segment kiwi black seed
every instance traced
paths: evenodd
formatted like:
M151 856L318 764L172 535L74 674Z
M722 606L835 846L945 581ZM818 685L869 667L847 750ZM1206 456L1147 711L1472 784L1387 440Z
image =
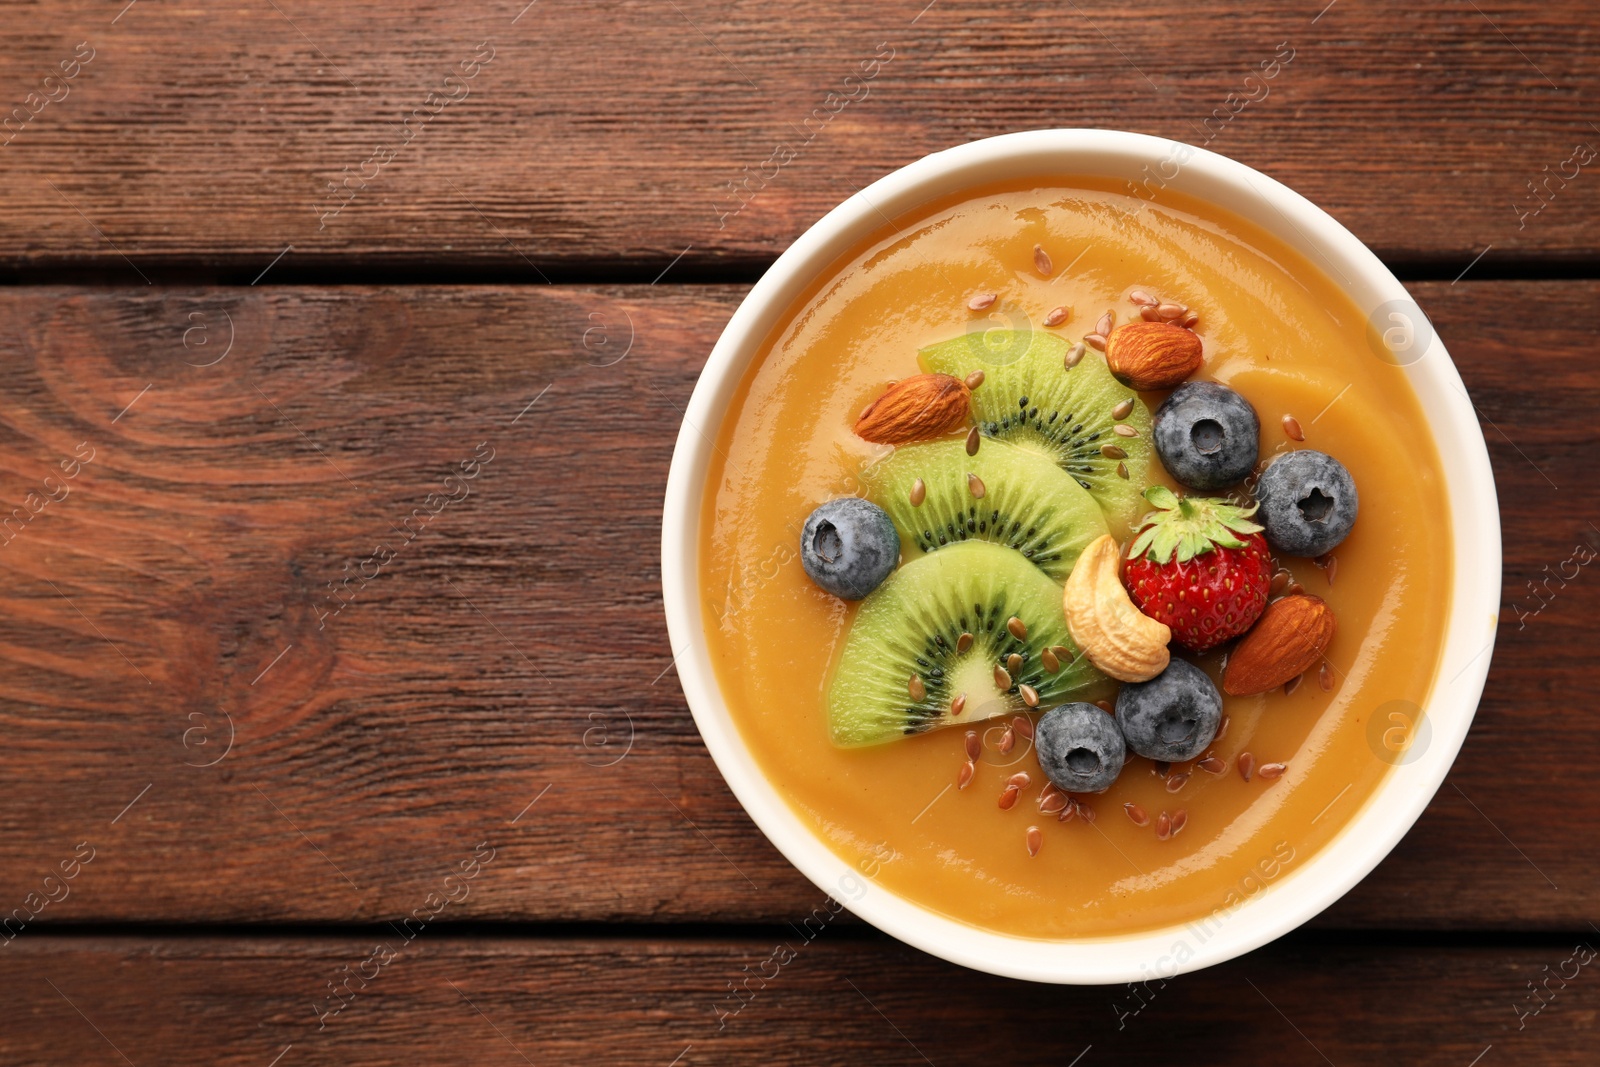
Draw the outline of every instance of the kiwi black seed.
M901 535L903 545L928 553L969 540L987 541L1017 551L1057 581L1064 582L1083 547L1108 531L1101 510L1090 494L1048 459L1033 452L995 440L970 457L959 440L949 440L903 446L862 475L870 498L887 511ZM982 498L972 496L969 479L974 476L986 487Z
M870 745L918 734L942 726L1026 712L1031 706L1021 687L1028 686L1039 705L1048 706L1076 696L1104 681L1084 657L1078 657L1065 623L1059 586L1018 552L984 541L965 541L906 563L863 601L850 630L829 690L829 728L834 744L849 747ZM1043 653L1053 647L1071 649L1071 665L1054 672L1046 670ZM907 679L914 676L922 681L922 699L910 700ZM958 694L967 695L961 717L951 714L951 703ZM1022 659L1017 671L1001 674L1013 655Z
M926 370L962 376L977 368L985 371L985 388L972 394L974 418L983 436L1047 456L1096 498L1113 533L1121 535L1142 510L1142 498L1151 452L1148 442L1151 415L1136 393L1113 378L1102 354L1090 350L1071 369L1065 366L1070 343L1055 333L993 330L966 334L921 350L920 359ZM1137 431L1137 436L1119 436L1114 429L1119 422ZM1109 444L1127 457L1109 455L1101 450ZM1119 462L1129 473L1118 475Z

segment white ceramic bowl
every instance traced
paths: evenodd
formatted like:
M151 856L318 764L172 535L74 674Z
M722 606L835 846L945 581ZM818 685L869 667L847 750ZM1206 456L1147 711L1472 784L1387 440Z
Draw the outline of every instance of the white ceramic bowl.
M734 794L771 842L806 876L861 918L908 944L963 966L1019 979L1076 984L1119 983L1190 971L1231 959L1292 930L1336 901L1382 860L1415 822L1445 777L1470 725L1490 662L1501 584L1500 526L1491 468L1476 415L1449 355L1401 284L1357 238L1311 202L1257 171L1214 153L1155 137L1104 130L1045 130L998 136L933 154L882 178L829 212L785 252L742 302L709 357L687 409L671 465L664 506L662 579L668 627L681 683L703 739ZM764 339L809 282L883 223L932 199L998 180L1071 174L1170 186L1259 224L1304 254L1347 292L1389 342L1416 392L1437 445L1449 492L1455 576L1440 672L1411 745L1369 801L1328 846L1203 930L1188 925L1111 938L1043 942L985 931L936 914L859 875L849 862L835 854L794 814L764 776L731 719L707 654L699 592L699 516L713 440L737 385Z

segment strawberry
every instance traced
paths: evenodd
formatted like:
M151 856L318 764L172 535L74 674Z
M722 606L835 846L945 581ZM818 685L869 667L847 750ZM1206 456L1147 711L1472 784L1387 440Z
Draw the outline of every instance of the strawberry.
M1175 641L1194 652L1204 652L1248 630L1266 608L1272 567L1269 548L1260 533L1263 528L1249 520L1256 507L1242 508L1217 499L1179 498L1168 488L1153 485L1143 495L1156 509L1140 519L1140 531L1129 548L1123 580L1133 602L1143 613L1171 627Z

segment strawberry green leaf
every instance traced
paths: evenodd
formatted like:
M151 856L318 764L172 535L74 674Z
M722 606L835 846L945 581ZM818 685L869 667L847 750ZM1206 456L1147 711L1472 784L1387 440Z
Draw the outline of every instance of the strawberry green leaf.
M1262 527L1250 520L1257 507L1242 508L1220 499L1180 497L1164 486L1152 486L1143 493L1145 498L1155 509L1141 519L1139 532L1128 551L1128 558L1133 559L1142 555L1159 564L1165 564L1175 558L1182 564L1217 547L1242 548L1247 544L1241 537L1262 531Z

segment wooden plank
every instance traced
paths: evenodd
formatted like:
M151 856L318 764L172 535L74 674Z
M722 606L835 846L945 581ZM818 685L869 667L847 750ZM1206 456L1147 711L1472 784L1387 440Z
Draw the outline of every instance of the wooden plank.
M1022 0L916 0L867 8L837 1L791 8L695 0L663 5L376 3L238 5L209 14L202 34L183 6L65 0L10 27L0 51L0 83L12 125L0 131L0 270L86 265L131 283L179 264L215 267L246 282L288 249L281 271L337 271L349 263L434 271L473 265L531 279L611 264L647 278L682 252L680 271L769 261L815 218L871 180L926 153L995 133L1042 127L1119 127L1204 143L1275 176L1321 204L1389 259L1453 271L1492 244L1485 270L1543 255L1592 260L1600 248L1600 212L1584 170L1597 136L1583 101L1596 95L1599 30L1579 0L1501 0L1489 5L1238 5L1226 12L1156 0L1043 9Z
M523 1067L529 1063L657 1064L976 1063L1158 1063L1177 1055L1194 1064L1397 1063L1464 1067L1490 1048L1482 1063L1592 1064L1592 1022L1600 997L1573 939L1485 948L1279 943L1231 963L1182 978L1116 987L1049 987L992 978L948 965L894 943L852 940L818 923L809 940L787 927L769 935L709 940L462 939L423 930L411 943L383 930L362 938L220 940L211 938L17 939L0 982L9 1010L0 1034L0 1053L8 1064L365 1064L469 1063Z
M816 894L752 827L708 760L676 685L658 597L660 495L683 403L739 288L647 288L0 289L0 349L11 357L0 385L0 516L23 508L0 548L0 780L0 914L28 905L37 922L371 920L405 915L482 841L497 850L497 877L451 910L451 918L538 920L786 920ZM1485 703L1450 781L1398 853L1322 921L1341 926L1579 928L1600 909L1600 860L1572 836L1600 806L1600 783L1576 754L1594 750L1595 575L1585 568L1538 613L1525 583L1567 559L1577 541L1600 546L1593 465L1600 380L1591 373L1600 282L1504 283L1416 286L1484 414L1505 522L1505 618ZM64 900L36 908L26 902L80 841L95 851Z

